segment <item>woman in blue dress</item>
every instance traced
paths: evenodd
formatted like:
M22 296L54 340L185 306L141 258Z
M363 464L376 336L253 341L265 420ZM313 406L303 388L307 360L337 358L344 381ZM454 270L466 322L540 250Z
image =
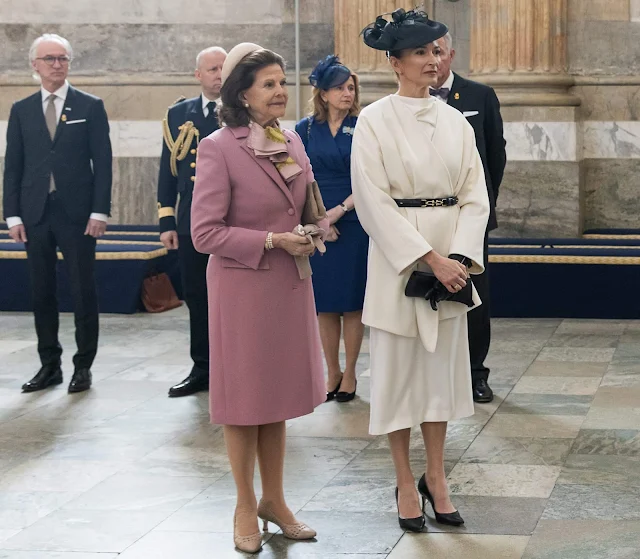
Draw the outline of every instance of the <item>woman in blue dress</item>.
M304 143L332 225L326 254L312 257L313 283L321 337L328 370L327 389L327 401L335 399L340 402L352 401L356 392L356 365L362 343L364 327L361 321L367 270L368 236L361 226L354 208L351 186L350 163L352 138L359 110L359 96L358 77L339 61L338 56L328 56L315 67L309 78L313 91L310 115L299 122L295 128ZM343 333L347 364L342 374L339 360L340 342Z

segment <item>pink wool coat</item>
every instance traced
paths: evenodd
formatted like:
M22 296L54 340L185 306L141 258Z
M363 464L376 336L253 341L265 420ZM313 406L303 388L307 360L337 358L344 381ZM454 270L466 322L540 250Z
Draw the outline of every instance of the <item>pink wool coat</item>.
M294 132L285 130L290 154L304 171L287 186L269 159L258 159L247 145L249 127L221 128L202 141L199 146L191 220L193 243L199 252L211 255L207 272L209 308L210 354L210 411L212 424L257 425L277 422L311 413L326 398L320 341L311 279L300 280L293 256L281 249L264 250L267 232L291 232L300 222L306 195L306 183L315 180L300 137ZM328 228L328 223L320 222L321 227Z

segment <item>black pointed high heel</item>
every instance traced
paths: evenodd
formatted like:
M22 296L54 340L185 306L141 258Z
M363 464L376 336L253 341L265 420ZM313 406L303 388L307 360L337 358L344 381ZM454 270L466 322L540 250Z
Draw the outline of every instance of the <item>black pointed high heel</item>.
M396 486L395 492L396 502L398 510L398 519L400 528L406 531L417 532L422 532L426 522L423 513L420 517L412 518L400 518L398 499L398 489ZM423 510L424 508L424 499L423 501Z
M348 402L354 399L356 394L357 386L357 379L355 383L355 388L353 392L350 393L342 391L343 392L337 392L336 396L336 400L341 403Z
M325 402L328 402L334 400L339 391L340 386L342 381L342 378L338 383L334 390L331 391L326 393L326 398Z
M460 526L464 524L464 521L458 511L451 513L440 513L435 510L434 500L427 486L425 474L423 474L418 483L418 489L423 498L422 502L423 508L423 512L424 514L425 502L425 497L429 502L434 512L436 521L441 524L456 526Z

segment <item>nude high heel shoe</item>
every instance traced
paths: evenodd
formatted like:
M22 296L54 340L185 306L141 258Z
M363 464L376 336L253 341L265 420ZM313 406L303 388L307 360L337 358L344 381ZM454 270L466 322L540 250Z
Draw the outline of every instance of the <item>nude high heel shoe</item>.
M279 527L282 531L284 536L289 539L296 540L306 540L316 538L317 532L307 526L303 523L299 522L292 524L286 524L276 517L272 510L271 503L261 501L258 506L258 517L264 521L263 529L266 533L268 530L268 522L271 522Z
M234 512L234 544L238 550L249 553L257 553L262 547L262 534L259 532L246 536L239 536L236 532L236 516Z

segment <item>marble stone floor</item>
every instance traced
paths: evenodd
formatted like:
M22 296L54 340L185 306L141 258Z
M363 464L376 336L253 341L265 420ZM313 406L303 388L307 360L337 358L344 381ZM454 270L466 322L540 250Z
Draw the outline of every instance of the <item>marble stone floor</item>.
M475 416L450 424L446 453L450 487L467 525L461 529L448 529L429 521L426 534L403 535L397 524L393 494L394 476L385 438L368 436L368 357L366 340L359 367L359 397L349 404L325 403L314 414L289 422L286 487L290 505L302 519L320 532L316 542L289 542L276 532L267 536L260 558L388 559L628 559L640 557L640 322L553 320L496 320L490 361L496 400L490 405L477 405ZM0 314L0 559L222 559L242 556L233 549L231 532L234 490L220 430L208 424L206 395L172 400L165 396L168 387L188 374L187 321L184 308L163 315L103 316L100 353L93 369L96 381L91 392L72 396L66 393L73 339L72 317L64 315L61 326L65 357L65 384L41 393L22 395L19 387L37 368L34 332L30 315ZM411 447L416 479L424 468L417 432Z

